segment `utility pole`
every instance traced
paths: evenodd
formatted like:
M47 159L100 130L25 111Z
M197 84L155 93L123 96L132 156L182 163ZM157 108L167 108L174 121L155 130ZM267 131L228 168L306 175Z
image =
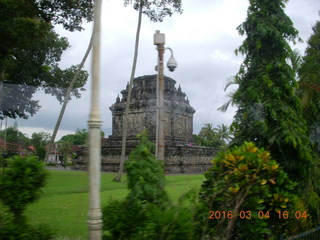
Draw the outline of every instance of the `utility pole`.
M99 103L100 77L100 29L101 7L101 0L95 0L94 17L93 43L92 62L92 80L91 103L90 119L88 120L89 131L89 193L90 197L88 226L89 230L89 240L102 240L102 216L100 202L100 194L101 172L101 123Z

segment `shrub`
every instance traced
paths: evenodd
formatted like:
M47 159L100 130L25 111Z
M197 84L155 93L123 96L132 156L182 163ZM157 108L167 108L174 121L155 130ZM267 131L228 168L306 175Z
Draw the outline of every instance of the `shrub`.
M130 191L124 201L110 201L103 209L104 230L109 231L110 236L105 236L105 239L130 240L165 239L169 240L180 239L193 240L192 215L190 211L185 207L180 207L174 206L168 198L167 194L164 189L164 172L162 162L156 159L153 153L154 149L154 144L148 141L146 134L140 136L140 145L130 153L128 160L125 165L125 170L127 171L128 187Z
M14 221L18 224L25 224L23 213L28 203L32 203L40 197L41 189L45 184L47 177L47 173L43 166L41 162L37 161L34 156L30 156L25 158L17 156L13 156L15 157L8 159L9 168L6 169L0 177L0 199L5 206L7 206L14 217Z
M32 226L25 224L23 226L16 224L11 214L7 212L2 216L0 214L0 239L3 240L49 240L54 238L55 234L53 230L49 227L43 224Z
M200 204L195 218L198 231L197 232L198 238L206 236L210 239L215 236L225 239L264 239L273 235L289 233L292 229L309 224L307 219L303 217L299 220L294 217L295 210L302 212L306 211L302 204L297 205L297 197L293 192L296 184L290 180L287 175L281 168L277 162L271 158L270 153L263 149L259 149L252 143L245 142L242 146L220 153L212 161L212 166L205 174L206 179L202 185L200 192ZM301 209L295 209L298 205ZM288 211L288 219L285 211ZM279 219L279 213L280 211L281 219ZM207 219L211 216L212 219Z
M164 167L163 162L156 159L154 155L154 151L155 147L153 143L148 140L147 135L143 134L138 136L140 140L140 144L131 152L129 156L129 160L125 164L125 170L127 171L128 187L131 190L127 198L130 201L136 202L137 201L144 201L150 203L162 203L168 201L168 198L164 188L165 181L164 176Z
M42 224L34 226L28 225L23 214L27 205L37 200L40 196L41 191L40 189L45 185L47 177L47 173L42 164L33 155L25 158L19 156L15 156L12 158L8 159L8 167L0 177L0 198L3 204L8 207L9 211L5 211L4 213L0 218L0 239L29 240L46 240L53 239L55 234L53 230L47 226Z

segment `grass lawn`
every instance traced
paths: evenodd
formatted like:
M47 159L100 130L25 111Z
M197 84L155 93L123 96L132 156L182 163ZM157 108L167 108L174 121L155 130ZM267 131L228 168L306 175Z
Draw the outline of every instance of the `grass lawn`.
M87 230L88 198L88 172L49 170L50 176L47 184L43 191L42 197L36 202L27 208L26 214L31 224L40 223L45 223L56 229L59 239L87 239ZM185 192L193 188L199 188L204 179L204 175L168 175L166 178L166 190L173 201L176 200ZM127 195L126 182L125 177L121 183L111 182L116 174L102 173L101 196L102 206L106 205L109 199L122 199Z

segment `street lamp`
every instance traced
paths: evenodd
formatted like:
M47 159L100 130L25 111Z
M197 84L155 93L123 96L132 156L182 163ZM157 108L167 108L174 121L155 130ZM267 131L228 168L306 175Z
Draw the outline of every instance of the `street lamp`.
M156 130L156 157L160 160L164 161L165 157L165 138L164 125L165 121L164 114L164 80L163 57L165 49L169 49L171 53L171 57L169 59L167 63L167 67L169 68L169 71L173 72L177 66L177 63L173 56L173 52L171 48L164 48L165 42L165 35L158 30L155 31L154 38L154 43L157 47L158 55L158 64L155 71L158 71L157 82L157 107Z

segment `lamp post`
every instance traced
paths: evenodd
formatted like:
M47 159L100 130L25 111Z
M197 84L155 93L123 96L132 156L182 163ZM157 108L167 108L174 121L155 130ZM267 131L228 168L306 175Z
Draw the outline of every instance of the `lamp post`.
M88 122L89 130L89 196L90 200L89 207L89 217L88 221L89 235L90 240L102 240L102 216L100 204L100 191L101 149L101 129L100 131L101 124L99 104L100 61L100 26L101 4L101 0L95 0L94 17L95 15L94 22L93 48L92 57L92 81L91 104L90 118Z
M173 56L173 52L171 48L166 48L164 47L165 43L165 35L158 30L155 31L154 38L154 43L157 47L158 55L158 64L156 68L158 72L157 81L157 105L156 128L156 157L160 160L164 161L165 157L165 131L164 127L165 123L164 108L164 78L163 59L164 53L166 49L169 49L171 52L171 56L168 61L167 66L171 72L177 67L177 63Z

